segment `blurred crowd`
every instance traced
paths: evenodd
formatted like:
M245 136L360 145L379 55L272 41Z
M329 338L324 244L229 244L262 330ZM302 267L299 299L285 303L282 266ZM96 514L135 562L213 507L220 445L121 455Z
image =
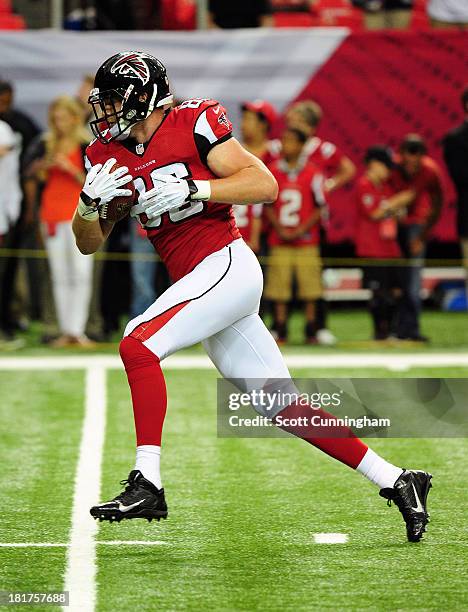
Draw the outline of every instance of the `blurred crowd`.
M292 304L301 303L304 320L304 340L310 344L333 344L336 340L327 325L327 306L322 285L323 259L328 253L329 195L352 182L353 188L350 204L358 212L355 233L356 265L362 268L363 286L369 290L369 308L375 340L395 339L427 342L420 330L421 298L421 278L428 238L443 209L443 193L440 168L429 155L423 138L417 134L406 134L395 153L382 142L369 147L363 160L353 160L333 143L322 138L320 127L324 109L311 99L292 103L284 114L280 139L271 137L273 125L278 126L278 114L271 104L261 99L242 103L240 133L244 146L268 166L279 184L279 198L271 205L234 206L234 212L241 234L261 260L265 275L264 310L271 312L272 332L280 344L288 340L288 322ZM0 80L0 176L7 189L0 191L0 340L13 342L17 331L26 328L31 320L41 320L41 342L57 347L73 345L86 346L110 339L113 333L121 329L122 319L142 313L170 283L163 265L159 264L145 233L132 218L116 224L104 251L93 258L80 254L75 245L71 222L85 176L84 151L91 138L88 128L89 112L87 100L94 78L86 74L75 96L60 96L50 104L47 131L41 132L33 120L15 107L13 86ZM458 193L458 230L464 265L468 268L468 87L461 95L463 122L443 137L445 163ZM355 164L364 161L364 172L359 177Z
M424 19L434 27L468 27L468 3L464 0L251 0L247 2L233 2L229 0L207 0L207 12L203 20L206 27L229 29L236 28L302 26L345 26L355 28L364 27L371 30L388 28L405 29L411 26L413 20L419 26ZM82 0L68 3L66 27L73 29L194 29L197 23L197 0L161 0L157 2L142 0L133 3L128 0Z

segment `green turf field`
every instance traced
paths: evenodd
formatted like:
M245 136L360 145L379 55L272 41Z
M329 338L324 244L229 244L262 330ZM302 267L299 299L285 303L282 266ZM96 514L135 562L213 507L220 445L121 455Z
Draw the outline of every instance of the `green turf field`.
M424 347L417 343L407 342L379 343L371 340L371 320L369 314L363 309L346 309L336 307L330 309L327 324L338 340L337 347L304 346L303 316L297 311L291 315L289 341L284 348L286 352L290 349L307 352L312 351L349 350L364 351L385 349L393 352L406 351L432 351L438 350L465 351L468 346L468 333L467 314L463 312L457 313L450 313L433 310L425 310L422 315L422 333L428 336L432 342ZM39 323L33 323L27 332L19 334L18 338L22 344L21 348L4 346L0 343L0 354L13 350L20 355L49 355L52 349L41 344L40 340L43 329ZM122 319L122 330L113 334L112 342L98 345L93 351L100 352L115 352L127 319ZM60 354L76 353L78 349L54 349L55 353ZM188 350L196 352L202 350L199 345ZM270 318L267 314L265 322L270 323Z
M373 440L373 448L400 465L429 469L434 475L434 486L430 498L432 521L422 544L407 544L403 524L396 507L388 508L376 489L361 477L298 440L217 439L216 432L216 372L209 370L168 370L169 405L165 428L163 473L170 513L168 521L101 524L97 541L161 541L158 546L97 544L97 610L269 610L375 609L384 610L460 610L468 608L467 566L466 489L468 446L465 440ZM84 408L84 371L12 371L0 371L2 433L0 482L5 513L0 524L0 543L68 543L73 489ZM119 480L125 477L132 466L134 438L129 395L124 373L116 370L107 372L107 424L102 465L102 499L120 492ZM60 590L63 586L67 548L0 548L0 590ZM385 370L355 368L320 371L321 376L402 376ZM468 376L468 369L409 369L404 376ZM348 533L347 544L314 544L313 533ZM313 376L311 370L295 370L297 376Z

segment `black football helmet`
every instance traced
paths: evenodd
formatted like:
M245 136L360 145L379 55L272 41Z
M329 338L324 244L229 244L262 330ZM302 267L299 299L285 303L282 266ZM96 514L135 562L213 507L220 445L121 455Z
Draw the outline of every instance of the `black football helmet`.
M155 108L168 104L172 104L173 99L165 67L158 59L146 53L139 51L120 52L106 60L97 71L94 82L94 88L90 93L88 103L92 106L95 119L89 122L93 133L100 142L106 144L116 139L127 137L130 129L134 124L147 118Z

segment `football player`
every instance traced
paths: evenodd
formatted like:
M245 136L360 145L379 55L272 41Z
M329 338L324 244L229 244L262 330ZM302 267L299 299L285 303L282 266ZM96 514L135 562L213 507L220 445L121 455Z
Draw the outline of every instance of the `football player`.
M132 398L137 440L136 462L125 483L125 489L113 499L90 508L93 517L108 521L137 518L158 519L167 517L167 507L159 470L162 432L167 402L165 381L160 362L179 349L202 341L208 355L224 377L235 380L243 391L253 391L262 381L277 380L290 381L290 376L279 349L258 315L262 284L262 274L256 257L241 238L232 214L232 205L274 201L277 196L277 182L261 161L246 151L232 135L232 127L225 110L217 101L209 99L188 100L172 109L172 96L165 68L159 60L143 52L126 52L113 55L99 68L89 100L97 116L90 124L97 138L88 146L89 169L74 219L74 229L78 247L84 253L95 253L112 230L112 225L100 217L100 206L118 196L131 196L131 190L124 188L132 179L140 194L131 214L139 219L174 282L146 311L129 322L120 345L120 353L126 370ZM347 428L335 427L336 437L320 437L319 432L310 429L291 431L331 456L363 474L380 488L381 495L397 504L406 522L408 538L414 542L421 538L428 520L426 501L432 475L425 472L403 470L386 461L370 449ZM277 405L269 417L303 416L309 421L313 408L294 403L287 406Z

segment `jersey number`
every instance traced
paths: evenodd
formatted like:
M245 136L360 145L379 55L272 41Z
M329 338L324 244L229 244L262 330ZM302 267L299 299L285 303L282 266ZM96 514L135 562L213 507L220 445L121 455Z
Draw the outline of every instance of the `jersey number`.
M281 192L281 199L283 203L280 209L279 220L282 226L287 227L295 227L299 225L300 219L299 213L302 203L302 196L300 192L294 189L286 189Z
M190 216L203 212L205 203L202 201L193 201L185 204L178 208L168 212L169 219L174 223L180 222ZM150 174L154 186L155 186L154 175L159 174L165 174L172 175L180 179L188 178L190 174L185 164L178 162L154 169ZM146 185L143 178L139 177L134 180L136 189L141 193L146 191ZM147 227L157 227L161 226L162 216L145 223Z

